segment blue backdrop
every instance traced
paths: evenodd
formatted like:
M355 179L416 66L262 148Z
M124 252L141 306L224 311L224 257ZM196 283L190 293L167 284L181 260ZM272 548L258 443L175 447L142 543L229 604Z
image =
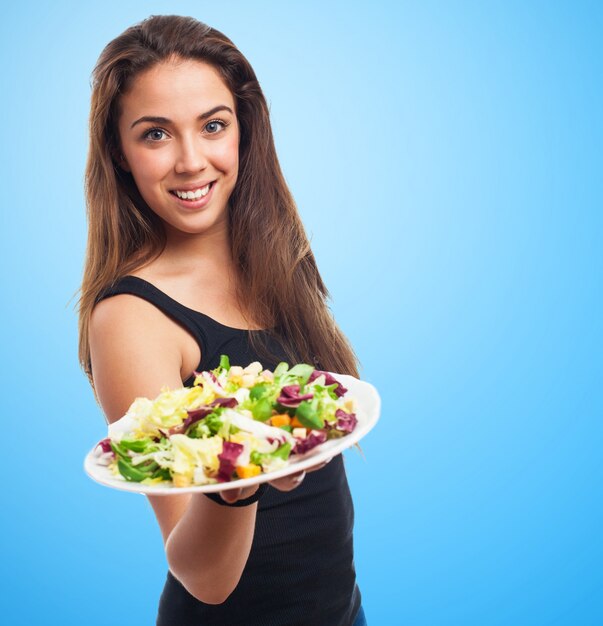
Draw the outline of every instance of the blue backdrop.
M595 2L240 2L65 2L41 3L25 0L4 10L0 28L2 67L2 287L3 483L1 613L4 624L152 625L167 566L158 527L146 498L101 487L82 472L85 452L106 433L103 417L77 361L76 291L81 278L86 232L83 189L91 70L104 45L128 26L154 13L192 15L226 33L252 62L269 101L279 157L309 233L339 323L351 339L362 362L362 376L379 387L383 402L382 420L363 443L365 459L353 450L344 455L356 509L355 543L357 572L369 624L426 626L591 625L603 623L602 570L602 297L602 4Z

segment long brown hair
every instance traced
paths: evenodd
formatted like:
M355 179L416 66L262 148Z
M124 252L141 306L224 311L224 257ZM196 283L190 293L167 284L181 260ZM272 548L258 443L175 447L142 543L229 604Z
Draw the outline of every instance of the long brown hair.
M92 89L89 125L90 141L85 176L85 189L88 225L88 238L79 302L79 361L93 387L88 330L90 316L99 294L116 281L160 255L167 242L162 222L141 197L131 175L119 167L119 96L127 92L137 75L161 62L179 58L203 61L216 69L234 96L240 132L238 179L229 201L230 242L232 254L246 288L238 290L239 304L252 318L274 329L274 334L280 339L291 362L300 360L319 365L326 370L357 375L357 359L349 343L334 321L327 305L329 294L321 278L293 197L287 186L277 158L266 100L251 65L230 40L219 31L191 17L160 15L150 17L124 31L104 48L92 73Z

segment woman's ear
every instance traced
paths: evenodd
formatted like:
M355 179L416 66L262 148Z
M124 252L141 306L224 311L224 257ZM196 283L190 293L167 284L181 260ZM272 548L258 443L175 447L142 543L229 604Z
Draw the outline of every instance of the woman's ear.
M129 173L131 171L126 159L124 155L120 153L120 162L119 160L120 167Z
M118 151L112 151L112 156L117 165L123 170L130 173L130 169L126 159L122 152Z

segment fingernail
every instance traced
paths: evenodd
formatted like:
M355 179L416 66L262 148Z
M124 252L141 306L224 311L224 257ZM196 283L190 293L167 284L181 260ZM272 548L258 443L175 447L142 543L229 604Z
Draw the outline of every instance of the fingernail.
M228 494L228 498L227 498L223 496L227 494L220 494L222 495L222 499L231 504L237 500L240 496L242 491L241 488L239 488L231 494Z

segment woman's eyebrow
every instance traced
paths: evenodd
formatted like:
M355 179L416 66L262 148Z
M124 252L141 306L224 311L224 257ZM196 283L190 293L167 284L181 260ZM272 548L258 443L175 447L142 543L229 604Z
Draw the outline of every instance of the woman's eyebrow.
M157 116L144 116L134 121L131 125L131 129L138 124L144 122L150 122L155 123L168 124L173 123L168 118ZM206 112L201 114L197 117L197 120L200 121L207 118L221 110L226 110L233 114L233 112L231 108L225 105L219 105Z

